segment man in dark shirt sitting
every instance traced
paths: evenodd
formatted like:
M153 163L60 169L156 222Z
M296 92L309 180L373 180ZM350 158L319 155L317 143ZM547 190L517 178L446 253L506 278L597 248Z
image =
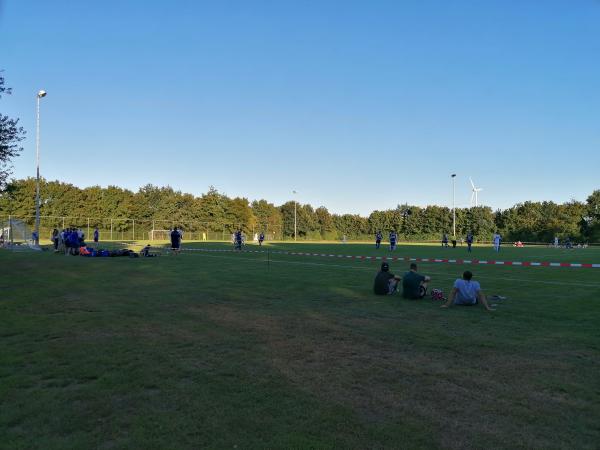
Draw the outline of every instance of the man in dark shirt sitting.
M374 281L374 293L378 295L389 295L394 293L397 288L398 282L401 278L389 272L389 266L387 262L383 262L381 266L381 270L377 274Z
M422 299L426 295L427 289L427 284L430 280L430 276L425 276L417 273L417 265L414 263L410 263L410 271L405 274L402 278L403 292L402 294L404 298L411 299Z

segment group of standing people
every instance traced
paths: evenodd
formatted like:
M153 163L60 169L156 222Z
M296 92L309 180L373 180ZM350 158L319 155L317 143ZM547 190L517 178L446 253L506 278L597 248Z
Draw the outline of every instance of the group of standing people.
M389 245L390 251L394 251L396 249L397 243L397 234L395 230L391 230L389 234ZM377 250L381 247L381 243L383 238L383 235L381 231L377 231L375 237L375 245Z
M391 230L389 234L389 247L390 251L395 251L397 244L397 234L395 230ZM495 232L492 238L494 250L498 252L500 251L500 247L502 240L501 235L497 232ZM463 241L467 243L467 250L470 254L472 251L472 246L474 242L474 236L470 230ZM383 238L383 235L381 231L377 231L375 235L375 248L380 249ZM443 233L441 242L443 247L449 247L448 243L449 241L447 233ZM454 247L456 246L456 242L454 239L452 242Z
M71 228L66 228L60 231L55 227L52 232L51 239L53 244L55 253L63 253L66 255L78 255L80 247L85 247L85 234L80 228L70 227ZM95 228L94 233L94 241L97 245L99 238L99 233L98 228Z
M472 251L472 245L474 241L474 236L472 232L468 230L467 234L463 240L461 237L461 247L464 241L467 245L467 250L470 254ZM442 247L449 247L448 243L449 241L447 233L442 234ZM452 243L453 248L457 247L456 246L456 240L454 239L453 238Z
M492 238L493 247L495 251L499 252L502 239L501 235L497 232L495 232ZM473 232L469 231L466 236L464 240L467 245L467 250L470 254L472 251L472 246L474 241L474 237ZM448 247L448 236L445 232L442 237L442 247ZM453 247L456 247L456 240L452 240ZM461 246L463 241L463 240L461 238Z
M232 233L231 239L235 250L241 250L244 245L245 245L246 239L245 233L240 229L239 229ZM254 241L257 242L259 246L263 246L262 245L265 239L265 235L264 232L254 233Z

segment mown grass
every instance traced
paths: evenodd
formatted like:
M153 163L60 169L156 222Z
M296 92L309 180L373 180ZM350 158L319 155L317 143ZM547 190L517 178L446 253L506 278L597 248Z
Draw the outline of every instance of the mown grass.
M0 447L5 448L455 448L596 448L600 438L600 330L600 269L535 268L472 266L485 291L509 296L492 314L480 308L441 309L431 301L413 302L394 297L374 297L370 286L379 262L255 253L186 253L149 259L64 257L47 252L31 254L0 251ZM597 250L525 249L505 249L503 259L599 262ZM339 254L390 255L366 245L274 244L268 249ZM466 266L421 263L421 270L433 276L432 286L448 291L453 281ZM398 256L439 257L465 250L402 245ZM474 256L482 260L495 256L489 248L475 248ZM197 244L197 248L229 248L222 244ZM392 263L392 271L403 272L406 262Z

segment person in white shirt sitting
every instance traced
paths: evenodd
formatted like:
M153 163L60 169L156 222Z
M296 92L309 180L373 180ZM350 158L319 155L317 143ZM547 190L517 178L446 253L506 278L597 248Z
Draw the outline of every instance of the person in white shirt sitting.
M453 305L471 306L481 302L488 311L494 311L489 305L485 296L480 287L479 281L472 281L473 274L469 271L465 271L461 279L456 280L447 302L440 307L447 308Z

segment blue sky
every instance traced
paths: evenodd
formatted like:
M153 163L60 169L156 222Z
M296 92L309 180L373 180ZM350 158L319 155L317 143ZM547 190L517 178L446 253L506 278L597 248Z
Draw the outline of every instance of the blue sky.
M1 112L18 117L29 132L22 155L14 161L14 176L23 177L35 174L35 94L40 88L49 91L42 104L41 174L48 179L58 179L81 186L114 184L133 189L151 182L200 195L211 185L231 196L266 199L279 205L293 197L291 191L298 190L297 201L326 206L332 211L368 214L371 210L392 208L399 203L452 205L450 173L456 172L457 206L468 206L470 195L469 175L481 187L480 202L499 209L527 200L584 200L600 183L600 0L320 1L107 1L101 2L0 0L0 66L14 94L0 100Z

